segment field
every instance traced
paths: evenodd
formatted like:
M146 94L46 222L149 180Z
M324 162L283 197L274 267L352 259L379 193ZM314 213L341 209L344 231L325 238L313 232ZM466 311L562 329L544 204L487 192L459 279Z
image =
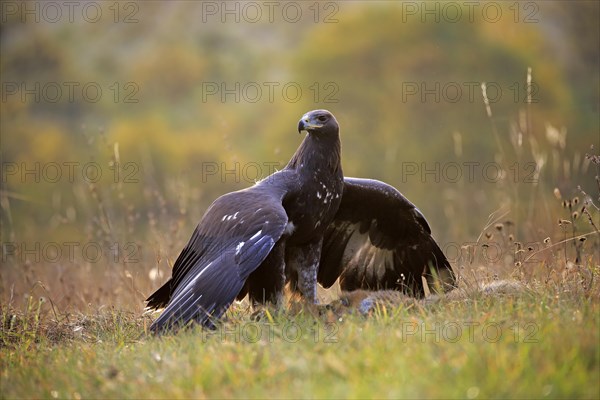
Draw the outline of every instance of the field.
M127 197L120 182L98 185L81 182L86 210L93 210L89 219L58 212L54 219L77 225L94 240L87 242L113 250L111 243L118 236L122 247L96 258L82 251L80 241L65 254L65 242L35 248L36 234L25 244L5 243L2 282L4 302L0 309L1 398L460 398L598 398L600 394L600 278L598 214L594 198L580 188L572 188L574 198L541 184L524 190L523 185L502 181L491 200L500 205L508 198L508 210L493 211L476 239L443 247L459 275L459 291L422 301L384 296L365 312L354 295L332 290L320 292L321 306L311 308L292 297L284 309L251 310L246 301L233 305L215 331L204 331L195 326L173 335L154 337L147 330L154 316L143 313L144 299L165 280L175 256L185 243L195 215L201 215L201 205L182 213L181 204L194 197L192 189L175 192L145 191L157 207L147 213L148 227L141 233L136 230L140 218L128 207L125 218L114 218ZM600 158L592 153L585 156L587 168L599 170ZM517 285L515 290L494 290L494 284ZM453 225L458 237L469 237L467 231ZM510 218L526 215L518 227ZM572 156L560 151L558 164ZM119 157L116 145L112 161ZM194 188L193 181L181 187Z
M597 283L583 282L579 277L518 294L486 296L473 294L462 300L444 300L432 305L413 304L376 308L367 318L350 309L329 310L317 315L309 310L268 312L257 322L246 309L238 305L214 333L192 329L173 336L157 338L145 334L150 318L115 310L41 318L37 301L33 300L25 313L12 314L4 307L2 314L2 398L192 398L239 397L244 398L287 397L291 398L338 397L365 398L598 398L600 308ZM597 278L597 268L588 272Z
M533 398L600 399L600 98L598 1L538 2L359 1L321 2L212 2L168 1L64 2L2 1L0 140L0 399L27 398ZM425 214L434 236L459 278L457 290L416 300L391 292L344 292L319 288L319 305L308 305L288 294L286 306L252 309L246 300L234 304L212 332L194 326L156 338L148 330L157 315L145 313L145 299L168 279L175 260L211 202L223 194L241 189L285 166L303 138L297 133L298 119L309 110L328 108L339 120L344 175L382 180L397 188Z
M577 236L570 229L565 238L535 251L511 240L491 242L494 234L502 237L505 224L491 222L480 238L490 245L503 242L502 254L511 253L510 261L495 256L496 264L464 263L460 268L460 292L424 301L383 297L366 313L358 311L361 298L334 290L320 292L321 301L330 306L308 307L293 297L285 309L266 308L257 314L244 302L234 305L214 332L192 327L172 336L154 337L147 332L153 316L141 313L143 296L162 272L153 269L141 277L116 268L103 270L96 279L103 283L92 286L77 266L57 277L48 266L29 266L30 283L22 276L13 278L32 290L2 306L0 339L2 398L326 398L599 398L598 376L600 372L600 270L597 251L598 234L592 217L582 226L589 226L588 232ZM55 287L54 292L73 295L55 304L46 285ZM511 290L487 290L497 283L508 283ZM84 305L84 295L95 302ZM568 220L561 220L560 225L568 226ZM589 252L584 246L592 241Z
M168 254L167 266L185 242L186 229L163 232L161 246L155 247L158 229L151 229L143 244L145 257L135 261L122 254L115 260L107 256L95 264L85 260L56 264L49 255L35 263L17 254L3 270L3 295L6 300L0 310L1 398L10 398L324 398L510 398L598 398L600 366L600 281L598 213L589 197L563 199L558 191L544 197L553 211L552 218L538 224L539 231L555 232L544 240L516 239L505 213L493 214L479 236L453 264L460 275L461 294L432 301L380 301L364 315L356 302L343 303L336 299L349 295L335 291L321 292L322 305L317 308L306 307L292 298L285 309L267 309L255 314L245 302L234 305L216 331L203 331L197 327L162 337L149 336L148 327L154 316L143 314L143 299L166 278L164 254ZM158 211L155 226L191 225L187 215L169 223L172 214ZM517 282L519 290L485 292L495 282ZM102 218L106 200L92 197ZM93 220L87 231L95 231ZM120 226L115 219L108 226Z

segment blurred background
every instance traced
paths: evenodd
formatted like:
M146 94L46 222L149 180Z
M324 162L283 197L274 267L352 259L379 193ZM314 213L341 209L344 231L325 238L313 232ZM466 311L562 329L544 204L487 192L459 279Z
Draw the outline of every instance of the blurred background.
M284 166L303 138L296 131L297 120L309 109L329 108L340 121L345 175L379 179L394 185L424 212L440 245L455 266L513 264L519 258L508 244L518 240L542 252L533 261L543 264L545 238L556 242L568 234L560 218L570 221L569 236L594 231L587 216L573 217L572 212L588 200L598 201L597 167L591 159L599 144L599 1L497 2L399 2L355 1L333 2L208 2L170 1L74 2L6 1L1 4L1 132L2 188L0 193L2 249L1 299L19 304L24 293L46 296L60 309L111 306L140 310L146 297L168 277L170 267L209 204L218 196L244 187ZM481 257L481 241L502 243L494 254ZM598 248L598 235L591 235L584 253L593 256Z

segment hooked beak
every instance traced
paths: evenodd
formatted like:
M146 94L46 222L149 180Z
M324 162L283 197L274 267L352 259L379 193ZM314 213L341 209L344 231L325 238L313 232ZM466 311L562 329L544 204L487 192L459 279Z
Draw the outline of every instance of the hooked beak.
M321 128L324 125L320 124L315 124L311 122L311 120L310 116L305 114L300 120L298 123L298 132L300 133L303 131L307 131L307 132L311 129Z
M303 119L300 119L298 123L298 133L303 133L301 132L305 130L305 124Z

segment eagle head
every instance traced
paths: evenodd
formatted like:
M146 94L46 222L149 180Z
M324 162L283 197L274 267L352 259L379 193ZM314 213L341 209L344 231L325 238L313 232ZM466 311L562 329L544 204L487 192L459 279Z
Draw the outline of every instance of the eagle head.
M332 132L337 133L339 129L338 123L333 114L326 110L314 110L306 113L302 116L298 123L298 133L305 131L309 133L326 132Z

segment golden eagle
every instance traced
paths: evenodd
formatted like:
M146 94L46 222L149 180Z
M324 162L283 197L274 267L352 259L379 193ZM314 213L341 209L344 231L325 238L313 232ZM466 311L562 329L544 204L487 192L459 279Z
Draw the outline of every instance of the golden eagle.
M303 115L298 124L298 131L307 133L302 143L284 169L273 174L249 188L220 196L208 209L174 264L171 279L147 299L149 309L166 308L151 326L151 330L158 333L195 321L203 326L212 327L214 319L219 318L236 298L242 299L247 293L253 303L281 302L286 282L309 302L317 303L317 282L328 288L338 279L343 290L370 289L395 289L417 297L424 296L423 275L430 284L438 276L443 285L454 286L455 276L448 261L432 237L430 227L421 212L395 188L375 180L343 177L338 121L327 110L314 110Z

